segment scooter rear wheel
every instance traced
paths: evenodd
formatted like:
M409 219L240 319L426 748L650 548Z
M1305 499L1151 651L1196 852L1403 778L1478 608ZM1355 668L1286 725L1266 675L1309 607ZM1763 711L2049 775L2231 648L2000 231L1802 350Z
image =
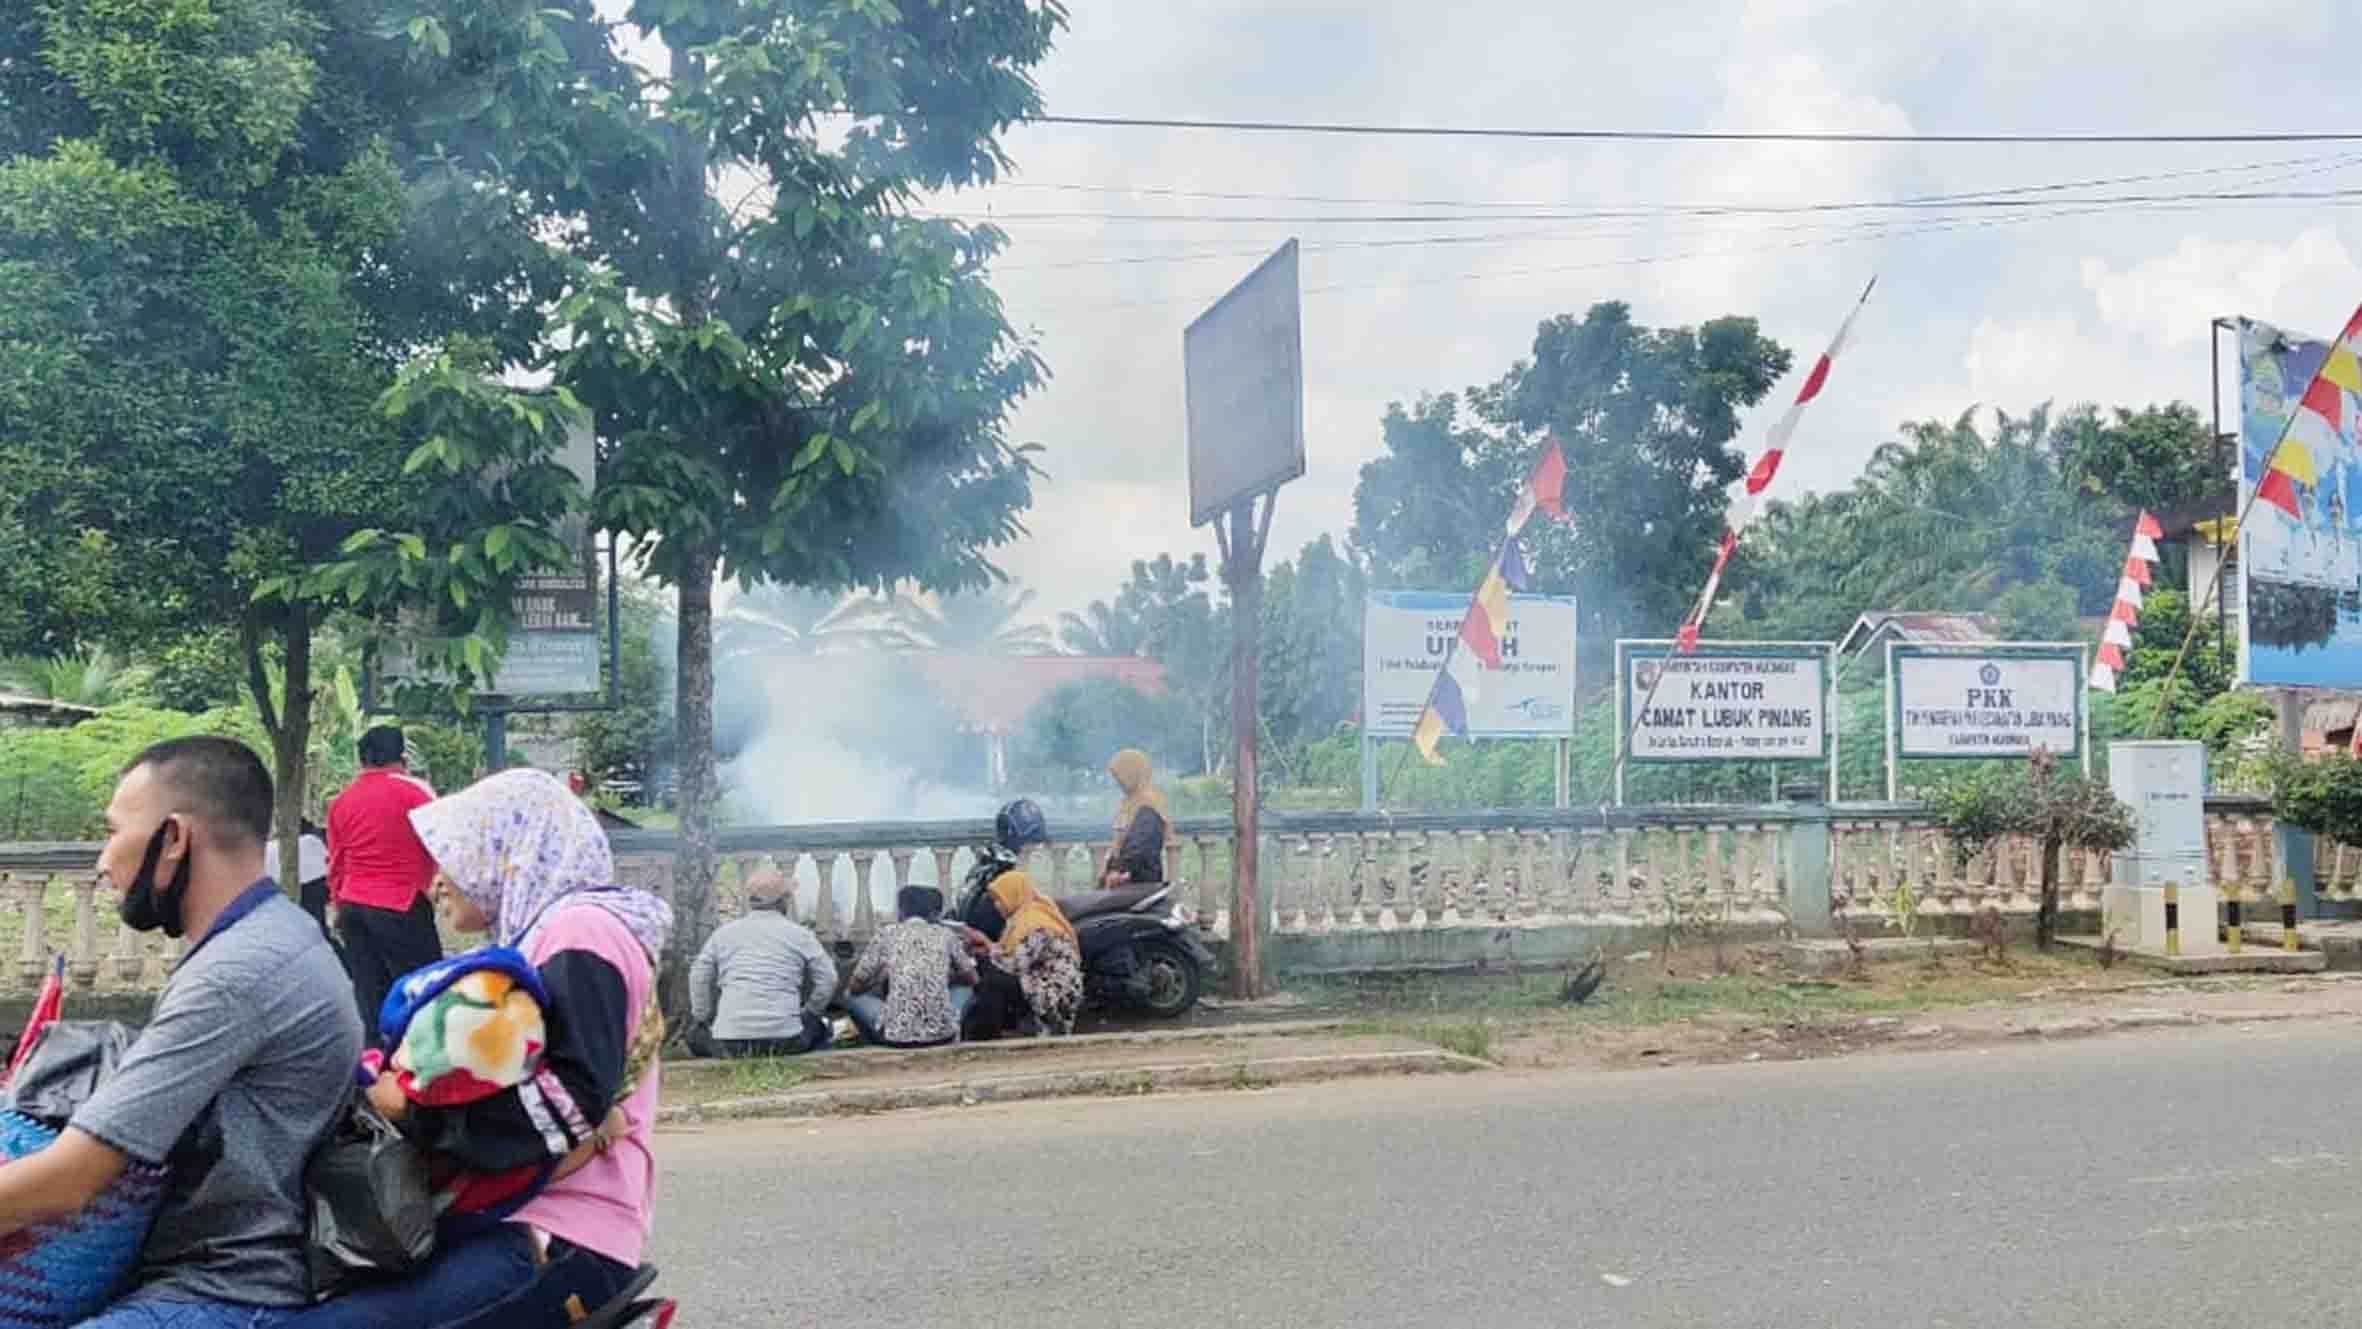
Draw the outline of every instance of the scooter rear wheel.
M1179 946L1162 940L1142 943L1139 953L1139 964L1147 993L1139 1005L1147 1015L1164 1019L1177 1018L1192 1009L1200 997L1203 977L1197 963Z

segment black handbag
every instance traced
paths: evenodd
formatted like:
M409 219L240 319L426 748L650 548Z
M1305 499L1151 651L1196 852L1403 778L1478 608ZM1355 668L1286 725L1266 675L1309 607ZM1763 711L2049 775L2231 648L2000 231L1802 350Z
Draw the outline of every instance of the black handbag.
M313 1296L321 1300L356 1283L405 1275L418 1269L434 1254L438 1211L425 1155L366 1100L356 1097L329 1138L314 1152L305 1172L308 1210L308 1262Z

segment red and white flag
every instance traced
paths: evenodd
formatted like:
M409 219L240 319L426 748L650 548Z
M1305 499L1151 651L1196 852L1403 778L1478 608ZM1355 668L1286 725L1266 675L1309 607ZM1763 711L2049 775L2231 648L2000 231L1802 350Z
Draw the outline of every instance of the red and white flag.
M53 956L50 971L41 988L9 1062L5 1075L0 1077L0 1083L11 1079L32 1051L42 1030L62 1014L63 956Z
M2146 589L2153 584L2153 566L2160 556L2155 542L2162 536L2161 526L2145 509L2138 514L2128 555L2120 580L2118 593L2102 638L2089 684L2092 689L2115 692L2119 675L2126 666Z
M1742 482L1733 486L1725 527L1709 577L1697 603L1678 631L1679 650L1694 650L1703 623L1740 535L1757 513L1763 492L1771 486L1806 407L1822 393L1835 359L1847 342L1854 322L1876 286L1874 276L1848 314L1826 351L1819 357L1793 401L1769 432L1765 447Z

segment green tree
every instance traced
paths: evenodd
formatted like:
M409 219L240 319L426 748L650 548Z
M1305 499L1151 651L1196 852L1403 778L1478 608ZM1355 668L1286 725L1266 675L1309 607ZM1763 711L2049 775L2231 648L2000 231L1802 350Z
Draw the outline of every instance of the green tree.
M620 621L618 660L620 706L615 710L581 712L568 727L577 748L579 765L594 782L633 772L646 783L674 764L672 698L665 660L672 650L675 625L664 598L653 588L635 581L619 589Z
M2109 493L2080 491L2066 475L2071 428L2054 427L2048 406L2019 415L1996 411L1992 429L1980 429L1973 409L1948 423L1929 421L1904 426L1902 437L1875 450L1861 478L1845 493L1770 504L1740 549L1732 578L1741 611L1731 619L1735 634L1825 639L1841 632L1862 612L1876 610L2001 611L2019 630L2068 635L2070 617L2105 614L2113 603L2129 535L2131 511Z
M1041 364L1017 339L985 277L999 232L917 213L940 192L992 180L1006 164L997 136L1040 104L1030 74L1064 20L1054 0L644 0L621 11L574 0L554 8L460 0L399 0L387 22L410 36L409 62L460 77L471 94L452 108L457 171L476 189L533 211L553 252L571 260L571 291L549 311L554 376L595 411L602 445L596 523L629 540L642 570L678 592L677 726L682 822L674 891L680 925L663 988L678 1008L686 964L711 926L714 871L713 590L716 574L830 589L982 589L995 579L989 551L1018 535L1033 468L1002 434L1010 406L1041 379ZM662 45L661 75L630 62L625 37Z
M1746 471L1736 447L1740 409L1759 403L1790 366L1792 356L1747 318L1725 317L1691 328L1652 329L1634 322L1625 304L1603 301L1579 319L1565 314L1540 324L1530 354L1491 386L1389 408L1381 429L1386 453L1363 467L1356 490L1352 545L1368 554L1372 575L1387 584L1424 589L1472 585L1497 547L1502 522L1548 436L1559 440L1567 463L1566 502L1576 521L1534 527L1526 551L1539 590L1574 593L1583 609L1585 640L1602 643L1636 632L1669 632L1702 583L1727 506L1726 489Z
M2047 951L2055 935L2061 853L2066 849L2116 851L2128 847L2133 839L2132 812L2113 796L2105 782L2064 766L2049 752L2037 749L2023 771L1958 779L1940 787L1928 802L1948 834L1961 864L1998 839L2010 835L2028 835L2039 847L2040 890L2036 932L2038 946Z
M995 588L927 597L904 595L895 598L885 612L886 619L906 636L910 645L921 649L984 654L1048 654L1053 644L1048 627L1025 619L1037 595L1034 591L1014 588Z
M543 252L500 196L436 187L438 129L416 113L449 97L451 80L400 60L400 48L373 33L377 6L355 0L47 0L0 20L0 358L0 545L60 550L31 570L57 574L4 629L57 646L55 621L78 604L92 611L75 636L131 644L205 624L236 624L245 684L272 748L282 793L276 819L291 865L315 701L312 632L340 608L385 613L398 603L482 608L442 649L481 664L498 648L512 579L551 552L544 519L565 497L528 466L485 493L461 446L427 428L406 432L376 408L413 349L454 333L484 338L469 371L520 347L548 291L519 259ZM398 542L370 534L396 524L414 533ZM405 478L431 463L440 485Z
M1065 611L1060 616L1059 641L1067 650L1080 655L1102 657L1139 655L1147 643L1145 630L1137 615L1106 601L1093 600L1081 611Z
M2194 406L2177 402L2162 407L2151 405L2136 411L2120 406L2105 412L2094 406L2078 407L2061 424L2060 453L2064 478L2079 495L2107 498L2126 507L2160 513L2186 507L2215 496L2230 502L2229 462Z
M1219 767L1219 736L1228 733L1229 639L1228 607L1214 599L1212 574L1202 553L1182 562L1165 553L1152 560L1135 560L1128 581L1119 592L1113 609L1138 624L1143 653L1164 668L1168 692L1192 719L1199 739L1193 756L1173 764L1175 772L1212 771Z
M1323 738L1353 717L1359 709L1362 660L1362 617L1367 588L1361 571L1325 535L1305 545L1296 560L1279 564L1268 576L1264 600L1259 703L1268 736L1282 744L1297 744Z
M1106 763L1113 752L1129 747L1145 749L1160 769L1174 770L1194 759L1198 736L1188 708L1172 695L1152 696L1113 679L1093 679L1063 685L1034 706L1011 743L1011 775L1021 787L1057 795L1097 793L1107 788Z
M717 660L742 655L764 656L809 655L832 651L909 649L917 645L907 630L891 618L888 608L870 597L823 593L790 586L764 585L738 595L716 619L714 649Z
M21 695L93 707L149 700L153 685L152 672L124 661L102 646L57 656L23 656L0 658L0 687Z

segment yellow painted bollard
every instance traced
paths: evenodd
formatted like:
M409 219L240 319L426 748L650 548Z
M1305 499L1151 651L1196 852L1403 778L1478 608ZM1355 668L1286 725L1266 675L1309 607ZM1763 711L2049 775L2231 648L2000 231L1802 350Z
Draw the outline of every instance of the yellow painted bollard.
M2170 957L2178 956L2180 952L2179 909L2179 887L2172 883L2168 883L2163 887L2165 939L2165 954Z
M2291 879L2283 879L2279 889L2284 950L2294 952L2300 949L2297 921L2295 885Z
M2241 898L2237 886L2232 886L2226 895L2225 936L2229 953L2237 956L2242 950L2242 931Z

